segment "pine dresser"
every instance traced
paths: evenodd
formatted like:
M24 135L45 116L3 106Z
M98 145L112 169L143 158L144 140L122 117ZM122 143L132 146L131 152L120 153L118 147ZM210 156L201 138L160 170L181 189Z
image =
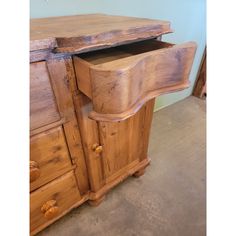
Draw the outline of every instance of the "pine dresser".
M71 210L87 201L93 206L98 205L103 199L106 193L129 176L139 177L144 174L145 169L150 162L147 153L151 123L155 98L162 94L185 89L189 86L189 77L196 49L195 42L189 42L177 45L161 41L162 34L172 33L169 22L165 21L119 16L113 16L101 14L89 14L85 15L32 19L30 25L30 174L30 233L34 235Z

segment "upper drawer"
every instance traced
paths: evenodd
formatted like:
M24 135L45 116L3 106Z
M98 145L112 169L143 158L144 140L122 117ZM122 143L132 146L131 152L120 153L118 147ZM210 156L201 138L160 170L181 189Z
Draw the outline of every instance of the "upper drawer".
M175 45L155 40L149 40L109 49L102 50L95 52L85 53L74 57L74 62L78 86L80 90L92 99L94 110L89 116L97 120L112 121L123 120L136 113L145 102L161 94L175 91L183 89L189 86L188 78L192 65L197 45L193 42L186 43L179 45Z
M31 63L30 66L30 129L32 130L40 127L54 122L60 120L60 116L58 111L57 106L51 85L49 76L48 71L46 66L46 62L39 62L35 63Z
M31 191L45 184L68 171L73 168L72 167L68 150L64 134L62 127L58 127L42 133L31 137L30 142L30 189Z

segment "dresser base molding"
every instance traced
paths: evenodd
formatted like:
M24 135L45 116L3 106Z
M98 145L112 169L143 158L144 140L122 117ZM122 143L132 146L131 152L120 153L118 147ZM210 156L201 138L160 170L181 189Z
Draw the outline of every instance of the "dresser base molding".
M90 206L95 207L101 204L104 199L105 199L105 195L102 195L101 197L95 200L89 200L88 203Z
M112 181L107 183L107 184L102 187L99 191L95 192L90 192L89 196L89 200L91 201L95 201L102 198L107 192L115 186L122 182L123 181L128 177L133 175L139 171L143 171L150 163L151 160L148 157L133 167L129 169L127 169L127 171Z
M145 169L147 168L142 168L144 169L141 169L134 173L133 176L134 177L138 178L145 174Z

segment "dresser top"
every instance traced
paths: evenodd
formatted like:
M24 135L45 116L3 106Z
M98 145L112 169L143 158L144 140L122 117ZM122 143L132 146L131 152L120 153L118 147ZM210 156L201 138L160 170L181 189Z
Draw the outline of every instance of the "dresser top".
M122 16L114 16L102 14L88 14L86 15L67 16L61 17L55 17L35 19L31 19L30 26L30 51L54 49L57 52L63 52L67 53L78 52L83 52L112 46L131 42L156 37L160 35L173 32L170 28L170 22L166 21Z

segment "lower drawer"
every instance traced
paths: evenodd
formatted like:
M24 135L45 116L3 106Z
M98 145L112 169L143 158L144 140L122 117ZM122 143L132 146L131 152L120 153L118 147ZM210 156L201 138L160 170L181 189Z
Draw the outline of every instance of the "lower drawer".
M73 171L72 171L46 185L35 191L30 194L30 231L35 232L45 227L53 221L55 220L66 211L78 202L81 198L77 185Z

